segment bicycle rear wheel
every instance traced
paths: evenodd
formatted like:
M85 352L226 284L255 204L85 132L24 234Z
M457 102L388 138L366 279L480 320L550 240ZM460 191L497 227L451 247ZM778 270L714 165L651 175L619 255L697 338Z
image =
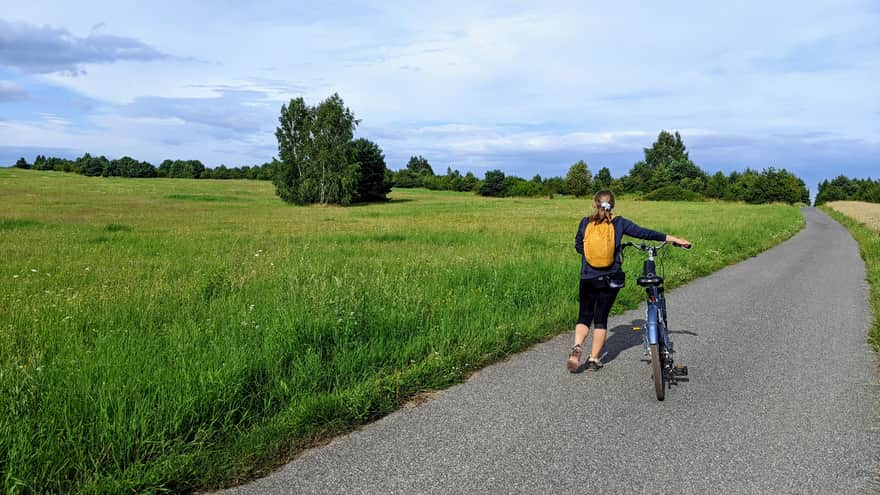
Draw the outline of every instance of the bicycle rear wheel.
M656 396L659 401L663 401L665 398L665 377L658 344L652 344L650 347L653 380L655 388Z

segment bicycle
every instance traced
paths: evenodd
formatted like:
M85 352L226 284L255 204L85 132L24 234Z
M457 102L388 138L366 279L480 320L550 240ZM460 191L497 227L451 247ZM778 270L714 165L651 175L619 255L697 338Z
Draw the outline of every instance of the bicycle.
M667 323L667 314L663 283L663 278L656 273L655 258L658 253L668 243L665 241L658 245L635 244L631 242L622 243L623 248L632 247L647 253L648 257L643 264L643 274L636 280L639 286L645 287L647 296L646 325L648 330L643 333L643 341L646 355L651 354L652 376L657 399L662 402L665 398L666 389L678 381L680 377L689 375L687 366L674 365L674 347L669 335ZM690 246L675 245L690 250ZM642 330L638 326L634 330Z

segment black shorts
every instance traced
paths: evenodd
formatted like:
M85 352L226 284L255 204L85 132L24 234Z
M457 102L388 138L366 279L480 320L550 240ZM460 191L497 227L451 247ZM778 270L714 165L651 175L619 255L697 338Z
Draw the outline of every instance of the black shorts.
M620 289L618 288L608 288L606 284L590 280L580 279L579 298L580 303L579 308L578 324L583 324L596 329L607 329L607 320L612 306Z

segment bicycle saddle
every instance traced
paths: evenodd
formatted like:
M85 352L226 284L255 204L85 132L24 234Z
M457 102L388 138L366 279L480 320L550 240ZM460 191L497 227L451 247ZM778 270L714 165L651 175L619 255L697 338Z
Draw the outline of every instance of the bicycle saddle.
M637 282L638 286L646 286L663 285L663 278L659 276L653 275L655 276L643 277L638 277Z

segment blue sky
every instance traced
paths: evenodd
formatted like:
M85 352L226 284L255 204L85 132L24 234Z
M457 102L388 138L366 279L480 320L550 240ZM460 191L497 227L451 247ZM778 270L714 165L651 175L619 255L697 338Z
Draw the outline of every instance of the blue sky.
M0 14L0 164L41 154L74 157L86 151L111 157L127 155L157 163L166 158L200 159L209 166L265 163L278 153L274 133L280 105L299 95L313 104L337 91L362 122L356 135L373 140L384 150L389 168L402 169L410 155L424 155L439 174L449 166L481 176L493 167L522 177L562 175L576 160L584 159L594 172L607 165L615 177L625 174L662 129L680 131L694 161L709 173L772 166L789 169L804 179L814 194L818 181L841 174L857 177L880 177L880 2L873 0L742 2L687 1L673 2L432 2L428 5L402 1L240 2L230 0L207 2L4 2Z

